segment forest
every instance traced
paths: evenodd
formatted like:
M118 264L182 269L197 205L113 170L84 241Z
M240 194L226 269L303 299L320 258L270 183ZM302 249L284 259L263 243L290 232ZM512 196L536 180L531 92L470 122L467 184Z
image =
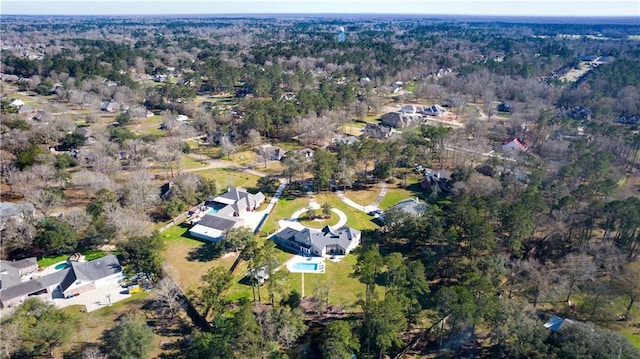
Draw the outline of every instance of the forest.
M2 16L0 107L1 178L0 245L1 358L419 358L638 358L640 349L640 25L605 20L601 23L541 23L510 21L467 21L414 17L381 18L66 17ZM126 300L99 293L100 309L68 304L77 298L52 299L47 290L32 292L10 305L15 263L34 257L36 278L61 263L66 271L75 253L92 262L113 254L123 266ZM337 264L328 260L322 274L300 274L286 270L293 255L270 237L300 209L300 224L335 226L338 211L346 214L345 224L361 233L360 245ZM257 228L230 227L215 244L190 235L193 215L214 198L236 187L267 196ZM409 213L396 203L412 199L421 204L417 213ZM338 40L338 29L343 28L347 40ZM20 273L18 281L33 280Z

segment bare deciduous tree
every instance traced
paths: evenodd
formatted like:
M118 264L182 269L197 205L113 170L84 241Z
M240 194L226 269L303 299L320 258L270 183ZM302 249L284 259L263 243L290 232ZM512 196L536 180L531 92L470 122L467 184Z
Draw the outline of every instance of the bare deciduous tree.
M101 351L98 347L94 346L90 346L86 348L85 348L82 353L82 359L106 359L109 357Z
M159 188L153 184L151 176L142 172L136 172L131 174L127 182L122 187L122 196L124 201L124 205L129 208L138 213L145 213L149 208L149 207L159 200Z
M58 206L63 202L62 192L60 191L49 189L37 189L37 190L30 192L26 197L29 202L33 204L36 209L45 217L48 215L49 211Z
M172 279L164 277L160 280L155 287L154 296L155 301L160 305L164 315L169 314L170 317L173 317L178 306L179 291L175 283Z
M109 203L105 205L104 211L104 215L108 222L110 224L114 227L120 236L124 238L129 237L141 237L148 236L150 231L147 226L149 218L142 212L138 212L128 208L123 208L116 204Z
M220 146L223 154L229 158L232 154L236 152L236 147L230 139L229 136L226 135L221 138L220 142Z
M571 253L564 258L560 270L560 278L564 281L567 288L567 295L565 301L570 303L570 299L576 286L593 279L596 271L593 259L588 255L584 253L577 254Z

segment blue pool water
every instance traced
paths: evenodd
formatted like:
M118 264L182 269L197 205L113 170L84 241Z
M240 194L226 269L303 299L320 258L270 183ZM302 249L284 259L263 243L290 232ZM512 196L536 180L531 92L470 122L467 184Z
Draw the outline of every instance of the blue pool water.
M292 268L296 270L303 271L316 271L318 267L318 263L313 263L297 262L292 265Z
M66 268L70 265L67 263L61 263L59 264L54 267L56 271L57 270L61 270Z
M213 214L217 213L220 209L224 207L224 205L214 205L214 207L210 207L208 211L205 213L209 214Z

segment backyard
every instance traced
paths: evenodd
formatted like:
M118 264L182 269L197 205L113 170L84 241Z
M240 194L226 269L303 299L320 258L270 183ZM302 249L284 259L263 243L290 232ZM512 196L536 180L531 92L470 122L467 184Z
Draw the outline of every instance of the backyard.
M166 248L163 255L175 280L183 290L196 289L200 282L200 277L212 267L231 268L238 254L232 253L220 256L215 253L213 245L189 237L187 224L171 227L162 233ZM305 294L309 296L313 295L314 289L317 285L329 286L330 298L330 303L348 307L353 306L364 287L357 279L351 276L356 259L356 255L348 255L345 259L338 263L327 261L325 274L306 274L305 283ZM290 218L294 212L307 206L310 200L307 196L297 197L291 194L285 193L269 216L258 240L262 242L266 240L266 235L271 234L280 228L277 221ZM360 230L377 228L377 226L366 213L354 209L350 207L337 197L334 193L327 192L313 196L318 203L328 203L333 208L339 209L347 214L347 225ZM246 262L240 261L234 272L233 283L228 292L230 299L235 300L242 298L252 299L252 288L244 283L243 279L247 272ZM290 273L288 277L290 289L301 291L301 275ZM294 255L279 249L278 254L278 260L282 265ZM267 297L266 289L262 288L262 294L263 302Z
M153 327L155 334L155 340L154 350L150 353L150 357L160 357L164 355L172 356L171 349L162 349L167 347L172 348L178 345L161 345L168 343L176 343L182 340L183 336L184 321L188 320L180 315L170 318L158 317L156 312L149 307L150 293L142 292L133 295L129 298L92 312L86 312L84 306L71 306L61 309L77 323L69 344L61 348L57 348L55 357L61 357L62 352L69 353L69 351L78 352L88 344L92 343L96 345L100 343L105 331L112 328L120 316L141 311L148 318L147 323Z

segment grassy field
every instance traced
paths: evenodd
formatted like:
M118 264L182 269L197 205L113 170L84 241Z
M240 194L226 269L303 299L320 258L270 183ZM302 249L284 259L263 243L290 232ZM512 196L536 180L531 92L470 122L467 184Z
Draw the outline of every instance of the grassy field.
M235 259L235 254L228 255L222 258L215 258L212 244L199 240L191 238L188 233L188 225L176 225L161 233L164 239L165 249L163 257L170 268L173 277L183 290L195 289L199 285L201 276L214 266L223 266L229 269Z
M364 206L372 204L380 193L380 187L374 186L370 186L366 189L358 190L349 190L344 193L346 197L359 204Z
M342 306L348 311L353 311L358 309L355 303L360 299L364 292L365 286L356 278L352 276L354 266L357 260L356 256L352 254L347 256L339 263L335 263L327 260L324 274L316 274L304 273L304 295L309 297L314 295L314 289L320 286L329 286L329 304ZM292 289L302 293L302 274L298 273L290 273L289 276Z
M237 163L242 166L245 166L256 163L258 160L256 152L249 150L245 150L247 151L242 151L231 155L231 160Z
M180 166L181 169L188 169L190 170L200 168L207 166L207 161L203 164L202 162L198 160L185 155L183 155L182 158Z
M416 197L423 193L418 182L410 182L414 179L409 179L410 185L406 188L401 186L395 185L389 185L387 192L385 196L381 202L379 206L382 209L386 209L394 205L398 202L405 199L412 198Z
M224 190L228 186L248 188L256 188L257 181L259 177L254 175L241 172L232 169L219 168L215 169L209 169L195 172L193 172L206 178L215 179L217 186L220 191Z
M363 122L359 122L354 120L347 123L342 126L342 131L344 134L356 136L360 136L362 133L363 128L367 125Z
M162 343L176 342L182 340L182 335L177 335L181 330L184 324L185 318L178 316L172 319L168 320L157 318L155 313L146 308L146 304L150 298L150 293L144 292L134 294L129 298L92 312L86 314L84 306L71 306L61 309L77 322L76 329L73 333L70 343L63 347L55 357L62 357L60 352L79 351L85 345L91 343L100 344L105 331L113 327L120 316L129 313L144 313L145 318L155 318L148 323L155 323L154 331L156 334L154 338L154 348L149 356L156 358L165 355L170 355L175 354L162 349Z
M64 261L68 259L70 255L68 254L63 254L58 256L48 257L44 257L37 261L39 267L44 268L60 262ZM85 257L85 261L90 261L108 255L105 252L97 250L91 250L82 253Z
M344 203L335 193L323 193L315 196L317 203L329 203L332 207L340 210L347 215L347 226L360 230L375 229L379 226L372 221L372 217L361 211L355 209Z
M267 219L261 231L262 236L266 236L274 232L279 229L278 220L287 219L297 210L306 207L309 203L309 199L305 197L295 197L288 195L285 192L285 195L281 197Z

